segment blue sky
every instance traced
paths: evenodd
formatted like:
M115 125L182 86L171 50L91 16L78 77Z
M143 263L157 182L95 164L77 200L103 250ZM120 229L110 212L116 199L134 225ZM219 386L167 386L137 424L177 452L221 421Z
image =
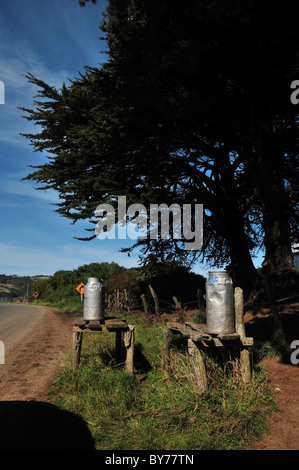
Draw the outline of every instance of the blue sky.
M1 174L0 197L1 224L0 229L0 273L21 275L52 274L59 269L73 269L92 262L114 261L125 267L138 266L138 256L128 256L119 252L120 246L129 246L133 241L103 240L96 239L90 242L77 241L73 237L89 235L83 230L87 226L80 222L74 226L66 219L54 212L58 196L54 191L36 191L34 182L20 181L30 170L29 165L43 164L46 160L46 156L34 152L28 141L19 134L33 130L33 125L22 117L23 112L17 108L21 106L31 108L37 90L23 75L29 72L49 84L60 88L63 83L77 76L79 71L83 71L84 65L97 66L105 61L105 55L100 52L105 44L97 38L101 33L98 28L107 1L98 0L96 5L89 3L83 8L79 6L77 0L13 0L12 2L2 1L0 9L0 78L5 84L5 104L0 104L0 168ZM198 265L194 271L207 273L207 268Z
M73 239L77 236L86 236L83 223L73 226L70 221L55 213L53 204L59 200L55 191L35 191L35 182L22 182L21 180L30 170L29 165L42 164L47 158L39 153L35 153L27 140L18 134L32 130L34 126L22 117L24 113L17 108L21 106L32 108L33 97L37 90L23 75L29 72L50 84L60 88L63 82L68 83L68 79L76 77L85 65L96 66L105 60L105 55L101 54L104 43L97 38L101 33L98 28L106 2L98 0L97 5L88 4L83 8L79 6L77 0L15 0L12 2L2 1L0 9L0 78L5 84L5 104L0 104L0 168L1 174L0 197L1 224L0 229L0 273L23 275L51 274L60 269L72 269L91 262L114 261L126 267L137 265L137 257L130 258L125 254L119 253L120 244L118 240L83 242Z

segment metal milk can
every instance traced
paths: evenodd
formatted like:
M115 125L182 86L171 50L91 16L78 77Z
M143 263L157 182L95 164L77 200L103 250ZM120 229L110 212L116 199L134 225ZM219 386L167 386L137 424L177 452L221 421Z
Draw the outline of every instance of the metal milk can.
M94 277L90 277L84 288L83 316L84 320L96 320L104 322L105 296L105 289L101 279Z
M218 271L214 272L209 272L209 276L206 282L206 316L207 332L211 334L229 334L235 332L234 303L234 298L233 283L231 277L225 272Z

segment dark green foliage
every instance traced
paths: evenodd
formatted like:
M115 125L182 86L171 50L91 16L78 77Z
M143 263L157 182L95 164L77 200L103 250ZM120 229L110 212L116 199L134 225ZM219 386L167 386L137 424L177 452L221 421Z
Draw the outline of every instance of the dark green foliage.
M203 203L204 209L204 246L195 253L186 253L175 240L138 240L137 245L143 258L155 257L157 261L171 261L176 255L180 261L191 262L202 255L220 267L230 262L230 271L234 279L243 289L250 290L256 277L252 257L257 249L264 246L270 269L277 272L291 265L291 243L297 235L298 219L298 110L290 101L290 85L298 67L297 19L299 6L292 0L283 5L232 0L227 2L191 0L175 4L171 1L110 0L101 27L108 47L109 59L101 68L85 68L84 73L59 91L29 74L28 79L40 88L34 110L25 109L28 119L41 125L40 133L26 135L37 150L49 152L49 162L39 166L27 177L42 184L41 188L52 188L58 191L61 199L57 211L75 222L79 219L95 222L94 211L100 202L114 203L118 195L127 195L127 203Z
M150 311L154 313L153 300L148 285L152 285L158 296L161 304L161 312L173 312L175 307L172 297L176 296L181 303L182 307L197 308L197 292L199 288L204 289L205 278L192 272L188 268L178 265L162 264L146 272L139 268L126 269L113 262L105 263L93 263L81 266L71 271L62 270L55 272L53 276L37 281L33 285L33 290L39 293L38 300L52 304L66 309L77 310L82 309L81 297L75 288L82 282L86 284L89 277L97 277L102 278L105 288L107 302L109 295L115 302L115 293L117 289L123 294L123 290L126 289L129 305L132 310L144 309L139 295L145 294Z
M102 262L104 263L92 263L78 267L77 269L67 271L61 270L54 273L54 275L45 280L34 283L33 288L35 290L39 293L39 300L52 303L62 307L73 309L82 309L81 298L76 288L82 281L85 285L89 277L99 277L105 281L125 269L121 267L116 263Z

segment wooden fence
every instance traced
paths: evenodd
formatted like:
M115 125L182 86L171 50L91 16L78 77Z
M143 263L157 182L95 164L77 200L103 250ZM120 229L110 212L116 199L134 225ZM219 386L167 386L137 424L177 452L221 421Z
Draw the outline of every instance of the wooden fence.
M204 293L198 288L197 294L197 298L192 301L183 304L178 300L176 296L172 296L171 302L159 298L153 287L149 283L148 287L148 291L141 294L139 298L131 298L127 289L114 289L113 293L106 294L105 300L108 312L115 312L124 311L129 312L133 310L140 310L147 314L152 313L156 315L160 315L163 313L171 313L175 311L183 317L184 313L187 309L199 309L201 319L205 321L205 310Z

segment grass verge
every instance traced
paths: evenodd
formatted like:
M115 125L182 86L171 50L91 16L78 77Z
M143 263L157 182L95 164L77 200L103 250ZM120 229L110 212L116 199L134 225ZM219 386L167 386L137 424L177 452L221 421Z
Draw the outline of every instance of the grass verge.
M107 333L84 333L80 370L73 372L71 365L71 351L67 356L50 393L50 400L57 406L81 416L86 422L99 450L233 450L242 449L252 438L260 438L266 430L266 418L276 409L263 369L256 369L253 381L245 386L241 381L238 360L231 360L223 367L220 362L210 357L206 357L207 371L209 379L209 389L203 396L198 393L193 377L191 366L187 356L184 341L173 341L171 353L173 366L171 372L165 374L160 369L160 363L163 339L163 324L149 325L144 315L126 319L130 323L136 325L135 346L135 360L138 374L131 376L123 370L123 364L116 364L113 353L114 335Z

